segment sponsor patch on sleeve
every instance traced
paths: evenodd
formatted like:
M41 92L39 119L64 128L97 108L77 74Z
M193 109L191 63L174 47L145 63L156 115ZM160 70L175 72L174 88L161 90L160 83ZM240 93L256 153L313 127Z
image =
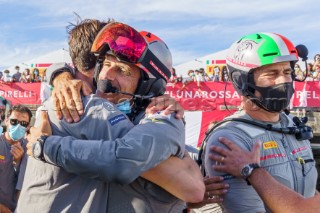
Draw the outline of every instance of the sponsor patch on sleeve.
M115 111L115 109L113 105L114 104L112 104L108 102L103 102L102 104L104 108L108 110L109 111Z
M266 149L278 148L278 146L277 142L273 141L267 141L269 142L265 142L263 143L263 147L266 151Z
M0 156L0 160L5 160L5 156L1 155Z
M109 122L112 126L116 124L121 121L125 120L128 118L123 114L119 114L121 115L118 115L108 120Z

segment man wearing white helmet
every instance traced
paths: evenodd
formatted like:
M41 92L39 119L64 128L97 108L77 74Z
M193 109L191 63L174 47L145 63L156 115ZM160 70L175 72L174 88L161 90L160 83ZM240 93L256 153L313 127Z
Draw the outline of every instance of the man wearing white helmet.
M43 136L35 142L40 134L32 129L29 138L29 148L33 144L32 155L36 158L39 165L48 162L57 166L46 165L47 170L59 170L61 166L65 171L59 171L59 175L64 177L65 183L60 183L61 179L54 177L58 173L54 173L51 179L53 191L47 189L35 191L32 186L24 190L24 204L30 208L36 208L40 211L47 211L51 208L55 211L76 212L154 212L158 210L162 212L181 211L184 207L185 203L170 194L196 201L200 201L204 193L204 187L200 173L193 178L189 179L193 185L199 182L194 190L196 196L183 190L179 190L180 182L176 183L173 189L171 180L177 180L178 169L181 173L184 168L176 168L168 178L159 179L163 166L160 162L166 160L171 156L177 156L172 162L180 161L184 154L184 128L181 120L174 119L174 115L166 116L162 114L150 115L142 119L145 109L149 102L149 97L157 96L163 94L167 80L170 76L171 55L165 43L151 33L138 32L130 26L120 23L111 22L103 28L94 41L92 50L98 58L95 73L99 96L111 102L91 96L84 98L84 115L78 123L70 124L64 121L58 122L49 102L47 106L53 133L64 136L71 134L76 138L55 136L47 137ZM128 114L132 118L141 120L141 124L134 127L127 117L118 110ZM40 202L44 197L43 192L50 201ZM158 171L158 173L145 173L150 169ZM165 190L152 183L146 180L154 181ZM98 183L86 179L103 180ZM33 196L26 196L33 189ZM39 172L36 167L32 169L35 173ZM41 184L35 180L32 185ZM24 207L18 206L18 210L22 211ZM71 68L67 66L63 69L68 69L72 72ZM68 196L62 192L74 194ZM184 188L190 188L186 183ZM55 194L59 193L60 197Z
M213 129L206 141L205 156L205 164L206 172L211 176L223 176L226 182L230 185L229 192L225 195L223 204L228 212L265 212L269 211L255 190L250 184L248 178L253 170L260 167L264 168L279 182L306 197L312 197L315 193L317 174L309 140L312 136L312 130L297 118L286 115L283 110L287 108L294 93L293 82L295 80L294 65L298 60L297 50L289 40L280 35L272 33L257 33L245 36L231 46L227 55L227 62L228 74L236 90L242 97L242 110L227 118ZM212 145L223 146L219 141L222 136L234 142L244 150L251 150L254 144L261 140L262 144L260 164L249 164L244 166L241 172L243 179L237 179L228 173L218 172L213 169L216 164L223 163L225 156L220 156L218 161L211 157L214 152L211 148Z

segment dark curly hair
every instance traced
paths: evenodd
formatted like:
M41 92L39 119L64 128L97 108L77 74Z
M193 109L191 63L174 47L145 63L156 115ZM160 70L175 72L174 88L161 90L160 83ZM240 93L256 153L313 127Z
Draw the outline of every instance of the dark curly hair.
M93 19L89 19L81 20L79 15L75 14L78 19L76 24L71 23L67 28L67 32L69 35L69 40L68 42L70 55L75 68L84 72L88 71L94 67L96 63L96 58L92 52L91 54L91 47L96 36L101 29L107 24L114 21L109 19L108 21L101 21Z
M15 106L11 106L8 113L8 116L9 118L13 111L16 111L22 113L27 113L29 116L29 122L30 122L32 117L32 113L29 108L23 105L13 105Z

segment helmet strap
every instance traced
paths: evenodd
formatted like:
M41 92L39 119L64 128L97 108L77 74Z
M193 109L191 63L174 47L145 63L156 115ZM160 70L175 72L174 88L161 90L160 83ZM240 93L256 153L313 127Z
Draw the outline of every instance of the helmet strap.
M248 92L254 94L255 90L255 88L250 85L255 85L253 72L249 72L247 78L247 88Z
M134 94L141 97L142 98L134 98L134 104L133 102L131 117L134 117L142 111L144 111L149 104L150 102L151 97L156 97L164 94L165 90L166 82L164 79L160 78L159 79L153 78L149 78L148 74L144 71L142 69L138 69L140 70L140 78L138 84L138 86Z
M103 62L104 58L103 57L99 57L96 62L96 64L94 70L94 76L93 83L96 88L97 88L97 83L99 79L99 75L103 66Z

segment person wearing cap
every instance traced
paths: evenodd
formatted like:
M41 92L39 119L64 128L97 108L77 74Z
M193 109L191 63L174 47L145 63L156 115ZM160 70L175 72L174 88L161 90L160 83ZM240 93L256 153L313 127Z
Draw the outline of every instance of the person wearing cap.
M29 127L29 125L32 115L30 109L25 106L21 105L15 105L10 108L8 112L8 116L5 120L7 131L3 134L1 126L0 141L0 212L12 212L15 210L19 196L20 191L23 183L27 159L27 156L25 151L27 142L24 138L26 131Z
M298 59L298 51L289 40L283 36L273 33L255 33L243 37L234 43L228 50L226 61L229 76L235 89L242 97L242 104L243 109L227 118L213 129L206 140L204 162L205 169L209 176L222 176L230 186L228 193L224 197L223 206L229 212L270 212L259 195L250 184L250 178L251 172L260 167L264 168L280 183L290 188L305 197L311 197L315 195L317 173L308 135L302 137L286 130L296 128L298 124L305 125L283 112L287 108L294 93L293 83L295 79L294 66ZM215 165L223 164L226 157L220 156L219 162L209 157L215 153L210 146L223 147L219 140L220 136L232 141L245 150L250 151L258 141L262 141L260 164L254 162L243 167L241 171L242 179L238 179L227 173L214 170ZM303 129L309 129L304 125ZM268 185L271 189L274 185Z
M18 210L22 211L27 206L33 206L45 211L51 208L67 211L96 212L153 212L159 210L164 213L174 209L180 210L184 207L184 203L170 194L166 190L179 197L192 201L200 201L204 193L204 187L200 173L192 173L192 169L197 172L197 167L187 170L190 174L184 172L182 167L175 168L177 173L169 174L168 178L159 179L163 172L163 164L157 165L172 155L180 157L168 159L174 165L175 161L181 162L181 157L192 163L192 158L184 157L184 128L181 120L174 119L173 115L165 116L161 114L151 115L144 119L139 118L142 123L134 127L128 118L116 108L117 106L103 99L92 96L83 97L85 109L81 119L78 123L68 123L64 120L58 121L52 108L48 108L50 120L53 132L65 136L71 133L74 138L56 136L42 137L35 144L35 139L40 135L35 133L35 129L31 129L31 133L28 137L29 142L28 146L32 148L32 155L40 160L31 159L34 165L30 171L30 177L22 191L23 201L18 203ZM116 89L129 94L136 92L132 85L137 83L136 75L143 74L144 79L143 86L154 94L162 91L165 76L150 79L134 65L116 60L116 56L105 52L99 55L104 58L102 68L97 70L96 80L99 89ZM45 173L52 178L56 177L63 177L54 184L55 192L49 195L50 191L46 192L46 198L36 188L39 183L45 187L48 176L37 180L31 175L44 167L53 172ZM132 28L124 24L111 22L102 29L102 33L111 33L118 29L124 29L133 30L140 41L146 36L155 36L150 33L138 33ZM123 97L121 93L113 95L105 91L100 91L102 97L105 93L105 98L117 103L116 99ZM187 192L179 188L182 184L178 182L172 182L180 173L185 180L184 188L193 190ZM162 51L166 54L170 53L164 43L152 50ZM137 105L136 113L143 113L146 106ZM153 64L165 70L161 61ZM165 191L147 180L156 181ZM58 167L49 165L43 161L62 167L64 171ZM72 67L64 66L69 72L73 72ZM127 104L124 108L118 106L122 111L128 110ZM41 151L39 156L36 147L37 143ZM175 188L167 189L166 187L174 184ZM70 184L72 189L72 196L67 196L70 192ZM108 74L112 76L118 80L111 80ZM42 203L36 202L43 199L47 201ZM151 169L155 172L151 173L145 172ZM63 180L69 180L63 184L59 182ZM140 115L131 115L137 119ZM45 106L51 106L50 102ZM109 68L110 63L113 69ZM59 196L55 195L59 191ZM107 83L104 79L108 79Z

